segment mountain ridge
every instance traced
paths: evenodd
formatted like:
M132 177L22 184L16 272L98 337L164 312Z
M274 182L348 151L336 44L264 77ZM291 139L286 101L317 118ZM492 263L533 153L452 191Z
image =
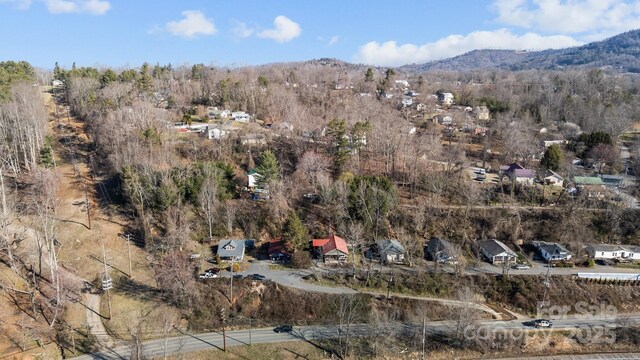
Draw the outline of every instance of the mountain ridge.
M622 72L640 73L640 30L631 30L600 41L590 43L576 47L535 51L507 50L494 50L484 49L474 50L451 58L424 63L401 66L397 68L404 71L433 71L478 70L555 70L587 68L608 68Z

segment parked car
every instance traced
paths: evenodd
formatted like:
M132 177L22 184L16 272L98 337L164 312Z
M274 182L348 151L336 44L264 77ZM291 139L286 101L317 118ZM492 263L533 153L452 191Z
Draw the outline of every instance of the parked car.
M541 328L545 327L548 328L552 327L552 323L550 320L542 319L538 319L534 321L533 324L536 328Z
M217 278L219 274L207 273L206 272L199 275L198 274L198 279L206 279Z
M530 266L526 264L517 264L513 266L514 269L519 270L525 270L530 269Z
M209 268L204 271L204 273L217 274L221 271L217 268Z
M241 279L245 277L241 274L234 274L233 277L235 279Z
M605 259L597 259L596 262L596 264L603 266L610 266L614 263L612 261Z
M288 333L293 331L293 329L291 325L282 325L273 329L274 332L279 333Z
M261 281L266 279L267 278L263 275L257 274L253 274L250 276L252 280L254 280Z

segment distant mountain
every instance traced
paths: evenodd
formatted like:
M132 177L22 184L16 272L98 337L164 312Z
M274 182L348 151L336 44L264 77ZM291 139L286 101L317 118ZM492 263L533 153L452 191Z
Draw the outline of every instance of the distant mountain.
M640 73L640 30L632 30L601 41L590 43L582 46L555 50L533 51L529 52L510 50L475 50L452 58L420 64L406 65L399 68L404 71L455 70L491 69L514 70L545 69L552 70L578 68L608 68L622 72Z

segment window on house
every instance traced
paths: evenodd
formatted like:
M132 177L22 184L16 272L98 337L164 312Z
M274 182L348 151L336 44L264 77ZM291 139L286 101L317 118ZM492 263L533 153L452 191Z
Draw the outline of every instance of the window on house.
M604 256L604 252L601 252L601 255Z
M617 252L615 252L614 251L613 256L617 256Z

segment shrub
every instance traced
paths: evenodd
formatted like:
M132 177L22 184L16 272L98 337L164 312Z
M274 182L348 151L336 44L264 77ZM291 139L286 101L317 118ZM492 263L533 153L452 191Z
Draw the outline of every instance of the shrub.
M293 255L291 261L292 266L296 268L305 269L310 268L312 265L311 257L309 252L307 251L296 251Z

